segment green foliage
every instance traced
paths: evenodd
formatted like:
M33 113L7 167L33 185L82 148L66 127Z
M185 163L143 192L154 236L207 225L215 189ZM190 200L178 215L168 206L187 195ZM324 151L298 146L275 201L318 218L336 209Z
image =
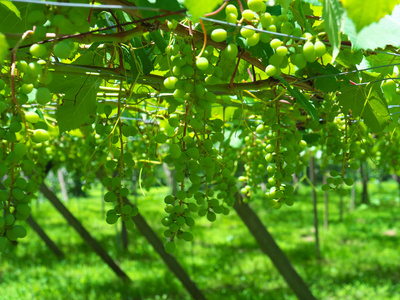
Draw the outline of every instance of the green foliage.
M329 37L329 39L332 44L332 63L340 51L340 44L341 40L340 33L342 25L342 20L343 10L341 5L338 0L324 0L323 5L323 9L322 16L324 20L325 24L325 29Z
M387 15L390 15L397 4L400 4L399 0L376 1L372 0L343 0L342 3L344 8L347 12L349 16L355 24L356 28L358 32L364 28L372 23L377 22Z
M342 93L338 97L339 102L345 110L350 110L353 115L357 117L362 117L367 126L374 132L380 132L388 124L390 117L387 106L387 104L380 90L376 85L371 87L354 86L350 86L342 88Z
M219 5L224 1L222 0L216 0L218 1L212 0L199 1L193 0L184 0L183 3L188 10L193 21L197 22L200 17L204 17L204 15L213 11Z

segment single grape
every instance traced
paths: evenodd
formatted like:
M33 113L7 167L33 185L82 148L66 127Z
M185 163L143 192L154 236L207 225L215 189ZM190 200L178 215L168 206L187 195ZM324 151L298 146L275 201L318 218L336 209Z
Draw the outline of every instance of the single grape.
M281 27L281 33L289 35L291 35L293 31L293 27L292 23L288 22L285 22Z
M258 43L260 39L260 37L259 33L255 33L254 35L246 39L246 42L248 46L253 47L251 46L256 46Z
M315 54L318 58L319 57L323 56L326 52L326 48L325 44L320 41L316 41L314 45Z
M266 9L266 4L261 0L248 0L248 6L252 11L257 12L264 12Z
M34 112L27 111L26 113L25 111L25 120L28 122L32 123L36 123L41 120L39 115Z
M56 56L62 59L66 59L70 57L72 49L71 50L70 44L65 41L61 41L55 45L53 51Z
M171 156L172 157L176 159L180 157L182 152L180 146L177 144L172 144L170 147L169 153Z
M164 86L168 89L174 89L177 82L178 82L178 78L174 77L167 77L164 81Z
M273 39L270 43L271 48L276 49L282 45L282 41L278 39Z
M25 94L30 94L33 90L34 86L35 85L31 84L24 83L19 90L19 92ZM1 87L0 89L1 91Z
M246 27L241 28L240 33L243 37L248 38L252 37L255 34L254 27L249 25L244 26Z
M272 25L272 17L270 13L267 12L260 15L260 17L261 23L263 28L267 28Z
M38 129L33 132L33 139L32 139L35 143L39 143L44 142L48 140L49 140L49 134L46 130L42 129Z
M45 58L47 54L47 52L46 47L42 44L33 44L30 48L29 50L32 55L41 58Z
M203 57L200 57L196 59L196 65L198 69L202 70L206 70L208 68L209 64L209 62L207 58Z
M37 89L36 96L36 101L40 104L45 105L50 102L51 102L52 98L52 95L50 91L47 87L41 87Z
M245 10L243 10L242 15L243 18L248 21L252 21L254 19L258 18L258 16L254 11L247 9Z
M313 42L307 41L303 46L303 54L307 61L310 62L314 62L316 59L316 55Z
M221 42L225 41L227 37L227 33L226 30L222 29L214 29L211 34L211 39L216 42Z
M172 241L168 241L165 245L165 249L166 253L170 254L174 252L175 252L176 248L176 246L174 242Z
M226 56L230 59L236 59L236 58L238 54L238 48L235 43L234 45L233 43L231 44L230 44L226 47L225 52L226 52Z
M238 14L238 11L235 5L231 4L228 4L225 8L225 12L228 16L228 14L234 14L237 18Z
M282 56L283 57L287 55L288 51L288 49L284 46L278 46L280 47L276 48L276 53L278 56Z

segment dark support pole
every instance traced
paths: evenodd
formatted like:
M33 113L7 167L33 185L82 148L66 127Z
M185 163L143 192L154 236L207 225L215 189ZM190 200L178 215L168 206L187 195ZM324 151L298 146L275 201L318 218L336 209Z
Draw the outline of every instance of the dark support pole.
M309 300L316 299L312 294L309 288L303 280L298 274L287 257L276 243L274 239L267 229L262 223L258 216L251 208L248 204L244 203L240 200L237 200L234 205L234 208L240 217L256 240L263 252L268 255L275 266L284 278L289 286L300 300Z
M29 225L39 236L45 243L50 250L59 258L62 259L65 257L63 252L62 251L49 237L44 231L41 227L34 219L31 215L26 221Z
M64 217L68 222L80 235L85 242L100 256L103 261L109 265L109 266L116 274L118 276L124 280L130 281L130 278L128 276L115 262L98 242L90 234L82 225L71 213L57 197L43 182L39 189L43 194L54 206Z
M192 280L176 259L171 255L165 252L163 243L162 242L143 217L143 216L139 214L132 218L137 228L141 233L153 247L154 249L160 256L168 267L181 282L186 289L191 295L195 299L202 300L206 299L202 292ZM124 198L125 203L129 203L129 199Z

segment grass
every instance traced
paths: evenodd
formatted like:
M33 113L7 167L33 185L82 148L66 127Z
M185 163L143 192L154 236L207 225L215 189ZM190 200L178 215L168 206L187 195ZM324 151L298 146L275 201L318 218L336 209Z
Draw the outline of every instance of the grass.
M28 228L28 236L16 246L10 247L0 258L0 299L115 299L188 299L189 295L142 236L136 231L130 232L128 249L123 249L120 238L120 226L107 225L102 214L101 189L90 192L90 198L71 199L66 205L132 279L132 283L123 283L100 259L47 201L33 206L33 216L55 242L66 254L66 258L60 261L45 245L33 231ZM344 198L344 213L342 223L339 217L339 197L330 193L329 214L329 230L320 228L321 259L316 260L315 253L311 191L307 186L302 186L295 197L295 206L273 210L261 201L253 202L252 206L318 299L400 299L400 247L397 229L400 217L396 182L386 182L370 184L370 194L373 205L359 207L352 213L348 208L350 199ZM203 220L198 220L193 232L195 239L191 244L179 240L176 257L208 299L296 299L267 256L262 253L244 225L233 210L228 217L219 217L213 224ZM163 197L168 191L164 188L155 188L145 196L137 196L137 203L142 214L158 235L162 236L163 228L159 220L163 217L162 207ZM319 193L319 218L322 225L323 213L323 197Z

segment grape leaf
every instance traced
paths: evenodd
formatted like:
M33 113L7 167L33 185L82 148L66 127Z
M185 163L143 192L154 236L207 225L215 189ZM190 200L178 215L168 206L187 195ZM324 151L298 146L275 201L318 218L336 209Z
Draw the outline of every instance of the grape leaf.
M341 49L339 49L341 40L340 35L342 24L343 9L339 1L340 0L324 0L323 7L322 17L325 22L325 29L328 35L331 44L333 49L332 58L332 64Z
M96 113L96 102L97 92L102 79L97 77L81 76L76 76L71 80L69 82L73 87L66 90L63 102L57 109L56 114L58 125L61 132L67 131L78 128L86 122L88 116ZM76 88L76 82L80 82L80 89Z
M343 7L347 11L348 15L353 21L355 23L356 29L358 32L365 27L372 23L380 21L379 20L387 15L391 14L395 6L400 3L400 0L387 0L383 1L369 0L342 0Z
M357 33L355 24L345 13L344 18L344 25L343 29L344 33L348 36L352 44L353 49L368 49L373 50L377 48L384 48L388 45L392 45L396 47L400 47L400 35L397 33L400 32L400 25L398 21L400 18L400 5L394 8L392 15L382 18L379 22L370 24L370 25L364 28L359 32Z
M315 122L319 122L319 118L316 110L312 103L308 100L305 97L297 88L293 87L291 87L289 83L283 78L282 77L278 77L278 78L286 87L290 93L299 103L306 111L311 117Z
M205 14L209 13L214 11L216 7L220 5L223 1L224 0L201 0L203 1L195 0L184 0L183 3L185 7L187 7L193 21L197 22L200 17L204 17Z
M329 64L324 67L318 62L308 63L308 72L311 72L310 76L327 75L324 77L317 77L314 81L316 88L324 92L333 92L339 90L340 84L335 75L341 72L330 64Z
M168 11L178 11L182 9L181 5L179 4L177 0L167 0L169 1L163 0L136 0L135 3L138 6L157 9L156 11L150 11L145 10L141 12L143 18L155 17L161 14L165 14ZM167 18L169 20L179 17L179 15L173 14L172 14L167 17L157 18L157 20L161 22Z
M0 4L4 6L12 12L20 19L21 19L21 14L17 7L11 2L9 1L0 1Z
M96 101L98 89L102 80L100 77L92 76L84 74L80 75L72 74L65 75L61 74L55 74L52 81L48 86L48 87L52 93L63 93L64 95L62 104L57 109L56 116L60 132L62 132L78 128L86 121L88 116L95 113L97 103ZM102 65L102 58L94 51L87 51L87 52L74 61L71 65L83 65L98 66Z
M348 86L341 89L341 93L338 97L338 101L345 111L350 111L354 117L361 117L370 130L374 132L379 132L383 130L390 120L390 116L387 105L379 86L376 85L372 87L358 86Z

